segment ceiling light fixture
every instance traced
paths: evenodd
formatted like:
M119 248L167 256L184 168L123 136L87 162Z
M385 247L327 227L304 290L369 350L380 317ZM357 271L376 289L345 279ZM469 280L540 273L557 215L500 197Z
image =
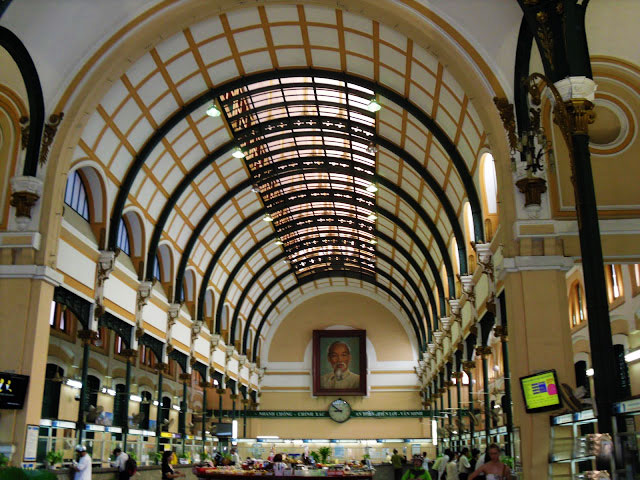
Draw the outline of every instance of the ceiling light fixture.
M366 151L368 152L366 153L372 154L372 155L378 152L378 147L374 142L370 142L367 147Z
M367 217L368 220L375 221L377 218L377 214L376 216L375 212L371 212Z
M267 222L272 222L273 220L274 219L270 216L271 215L267 213L263 218L264 221Z
M366 191L370 193L374 193L378 191L378 188L375 183L372 183L366 187Z
M277 238L275 242L276 245L283 245L284 242L279 238Z
M208 108L207 107L206 114L210 117L219 117L221 114L221 112L217 106L212 102Z
M372 98L368 104L366 108L371 112L374 113L380 110L381 109L381 105L377 102L375 98Z
M233 151L232 156L235 158L241 159L245 157L246 155L244 151L239 147L238 147Z
M377 240L374 238L370 240L369 239L369 243L373 245L377 244Z

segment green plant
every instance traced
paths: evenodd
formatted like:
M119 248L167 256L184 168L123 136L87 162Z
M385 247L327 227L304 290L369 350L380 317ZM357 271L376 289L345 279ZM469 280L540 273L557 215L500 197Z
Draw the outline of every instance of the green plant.
M8 465L9 461L9 458L3 454L1 452L0 454L0 467L4 467Z
M156 464L160 464L162 462L163 452L155 452L153 457Z
M312 456L316 463L320 463L320 457L319 453L315 451L312 451L310 452L311 458Z
M513 457L509 456L501 456L500 459L500 461L506 465L512 470L513 470L514 466L514 461Z
M137 455L132 451L128 452L127 451L128 456L137 462L138 460Z
M18 467L8 467L0 470L0 480L56 480L57 476L51 472L46 470L25 470Z
M52 450L53 451L50 451L46 454L46 458L47 462L51 465L55 465L61 463L63 460L63 453L61 452L56 451Z
M330 456L332 452L330 447L321 447L317 450L321 458L321 463L327 463L327 460L329 456Z

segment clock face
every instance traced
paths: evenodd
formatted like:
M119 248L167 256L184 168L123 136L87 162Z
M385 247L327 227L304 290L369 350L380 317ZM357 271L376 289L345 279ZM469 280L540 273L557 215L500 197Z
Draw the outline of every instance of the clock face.
M352 411L350 405L346 401L341 399L337 399L332 402L329 407L328 412L331 419L339 423L342 423L349 419Z

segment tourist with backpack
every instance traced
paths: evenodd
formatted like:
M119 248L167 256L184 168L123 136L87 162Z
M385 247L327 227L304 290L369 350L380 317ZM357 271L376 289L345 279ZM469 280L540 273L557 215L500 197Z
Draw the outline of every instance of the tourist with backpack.
M110 463L112 467L117 468L118 472L117 476L118 480L129 480L130 476L127 471L126 464L129 459L129 455L121 450L121 448L117 447L113 450L113 455L116 459Z

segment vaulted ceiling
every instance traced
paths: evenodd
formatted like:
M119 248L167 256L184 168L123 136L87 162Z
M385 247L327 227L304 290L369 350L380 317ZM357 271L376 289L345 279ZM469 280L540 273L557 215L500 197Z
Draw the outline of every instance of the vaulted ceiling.
M92 112L74 151L74 165L88 160L104 172L111 220L107 247L114 248L121 214L134 211L140 216L146 237L146 279L151 279L158 246L167 245L173 254L174 299L183 298L183 282L189 270L195 276L195 317L204 317L207 288L213 292L214 327L219 332L222 321L243 322L243 332L231 328L232 336L247 343L249 327L264 336L272 322L287 304L303 291L347 284L368 290L395 306L411 324L419 347L424 348L445 309L445 299L454 294L454 273L465 273L470 240L483 240L479 187L479 159L488 139L472 102L442 60L387 25L339 9L307 5L270 5L237 9L196 23L151 47L122 74ZM469 238L470 227L465 217L465 204L469 201L475 224L475 238ZM382 108L372 112L372 99ZM460 259L451 246L455 239Z

